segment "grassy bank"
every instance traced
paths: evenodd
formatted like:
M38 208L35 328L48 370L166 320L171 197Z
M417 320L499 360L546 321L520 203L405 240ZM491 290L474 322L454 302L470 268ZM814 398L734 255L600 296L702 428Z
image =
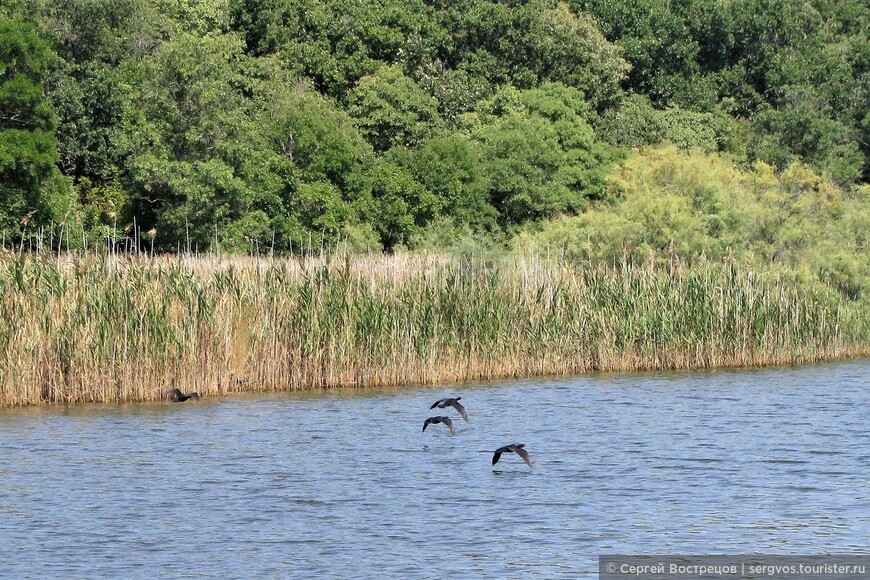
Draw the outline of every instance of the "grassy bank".
M680 368L781 364L870 353L870 321L866 310L823 288L807 288L724 264L681 267L566 267L525 257L491 266L435 255L279 260L207 257L143 258L16 256L7 253L0 258L0 405L103 401L115 402L165 399L173 385L211 395L237 391L303 389L312 387L392 385L604 370Z

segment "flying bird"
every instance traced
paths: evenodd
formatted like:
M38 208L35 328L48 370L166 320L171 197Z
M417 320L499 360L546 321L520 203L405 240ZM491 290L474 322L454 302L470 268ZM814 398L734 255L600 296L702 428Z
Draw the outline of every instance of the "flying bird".
M445 416L435 416L426 419L424 423L422 431L425 431L429 424L435 424L442 423L447 426L451 435L455 435L455 431L454 426L452 421L449 417Z
M531 468L532 462L528 453L524 448L525 444L519 443L521 444L512 444L501 447L495 450L492 461L492 465L495 465L499 460L503 452L504 453L517 453Z
M170 392L171 398L173 402L184 402L190 399L199 401L200 397L198 393L194 392L187 394L182 393L178 388L173 388Z
M456 409L465 421L468 421L468 419L464 406L458 402L462 397L457 397L455 398L444 398L437 401L429 408L433 409L437 407L442 409L451 406Z

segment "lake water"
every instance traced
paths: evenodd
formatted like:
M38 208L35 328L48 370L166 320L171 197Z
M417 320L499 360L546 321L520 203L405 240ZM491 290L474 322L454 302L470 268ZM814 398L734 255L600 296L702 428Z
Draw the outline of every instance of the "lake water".
M407 389L387 392L241 396L195 403L0 410L0 576L16 578L77 577L469 577L596 577L599 553L766 553L799 554L866 552L870 535L870 359L783 369L605 375ZM505 454L495 468L490 464L494 448L513 442L525 442L535 465L529 469L516 454ZM463 422L453 409L428 409L437 398L460 394L471 422ZM455 417L455 437L441 424L421 430L425 417L440 414Z

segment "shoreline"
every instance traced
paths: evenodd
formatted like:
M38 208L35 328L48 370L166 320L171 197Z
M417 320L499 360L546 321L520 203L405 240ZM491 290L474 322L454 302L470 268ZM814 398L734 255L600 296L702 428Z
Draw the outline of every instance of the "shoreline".
M665 367L599 368L573 373L546 373L530 375L494 375L423 383L413 382L390 384L370 384L363 386L352 384L314 385L297 388L246 388L200 393L204 401L215 401L226 397L276 394L321 395L334 393L362 395L367 392L392 392L415 388L439 388L448 385L459 385L545 379L568 379L574 377L605 375L623 375L669 372L678 373L706 372L755 371L795 368L811 365L822 365L858 361L870 358L870 346L856 351L829 357L796 360L784 360L761 365L726 365L709 367ZM0 411L10 411L32 409L45 409L80 408L92 406L113 407L142 404L165 404L171 402L167 392L167 397L144 399L117 400L113 401L43 402L28 404L0 405Z

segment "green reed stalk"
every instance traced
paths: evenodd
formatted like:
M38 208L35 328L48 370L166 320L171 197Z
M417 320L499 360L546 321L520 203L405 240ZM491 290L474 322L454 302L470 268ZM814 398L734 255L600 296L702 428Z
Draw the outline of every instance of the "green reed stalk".
M367 256L354 258L256 259L216 257L134 258L93 256L48 257L0 255L0 405L161 400L175 386L209 395L243 391L402 385L601 370L692 368L780 364L870 353L870 322L867 310L822 287L799 286L774 276L741 271L727 264L660 269L623 263L618 269L592 265L576 267L525 257L492 265L434 255Z

